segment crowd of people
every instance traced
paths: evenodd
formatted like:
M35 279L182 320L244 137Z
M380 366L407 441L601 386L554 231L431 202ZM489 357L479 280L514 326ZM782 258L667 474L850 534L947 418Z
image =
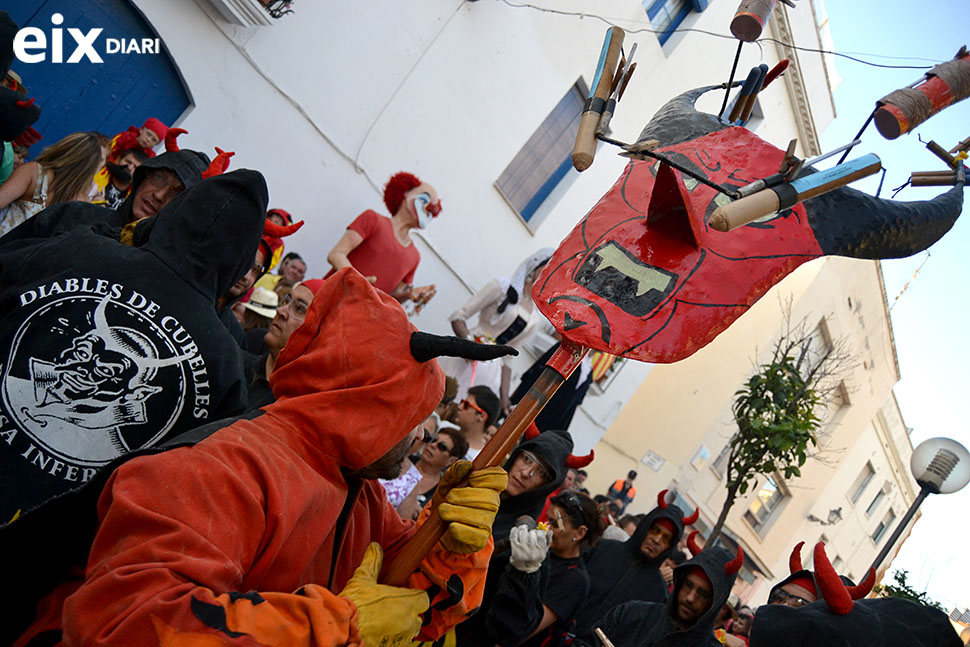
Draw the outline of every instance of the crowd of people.
M636 495L634 471L595 498L584 487L592 456L574 456L568 421L594 376L588 363L497 467L473 463L537 373L526 372L516 390L509 358L522 350L541 319L530 292L553 250L543 249L485 285L449 316L454 337L418 332L401 304L426 304L436 286L414 286L420 258L410 234L439 218L443 205L435 188L411 173L395 173L383 188L384 213L368 209L353 219L326 258L331 270L321 278L308 278L305 258L284 248L301 226L286 209L270 208L267 184L258 170L228 170L232 153L217 149L214 157L179 145L184 131L152 117L113 136L76 132L36 154L7 138L11 161L0 181L0 351L3 365L0 434L5 493L0 503L0 542L6 561L1 644L405 645L413 641L458 646L789 645L792 624L912 615L932 640L906 633L911 645L948 644L937 618L860 601L872 587L872 573L860 586L837 577L819 545L810 571L793 555L791 575L775 585L767 602L789 611L753 611L730 597L744 551L702 546L688 528L699 520L661 495L648 514L623 515ZM409 539L437 517L444 533L419 554ZM0 101L23 110L20 78L7 75ZM387 583L381 573L399 563L414 564L399 582ZM0 43L10 34L9 19L0 11Z

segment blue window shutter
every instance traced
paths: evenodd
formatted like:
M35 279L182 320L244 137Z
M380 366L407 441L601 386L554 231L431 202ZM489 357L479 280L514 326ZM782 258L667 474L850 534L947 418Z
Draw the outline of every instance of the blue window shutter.
M708 8L709 4L709 0L689 0L690 3L694 11L701 12Z

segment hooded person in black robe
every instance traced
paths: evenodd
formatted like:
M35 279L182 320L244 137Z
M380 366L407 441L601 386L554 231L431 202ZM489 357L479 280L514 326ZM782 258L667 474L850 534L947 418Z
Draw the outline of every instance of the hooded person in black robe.
M26 131L39 119L41 112L40 107L34 104L32 100L26 98L10 88L0 86L0 141L9 142L14 142ZM0 80L7 75L10 66L15 59L13 44L14 39L20 27L12 20L7 12L0 10Z
M567 431L550 430L523 441L511 454L503 468L510 472L521 452L527 452L538 458L549 471L551 478L540 486L515 496L503 495L499 509L492 526L492 535L495 541L495 550L490 561L483 599L478 612L456 627L456 643L458 647L491 647L502 642L503 636L491 634L486 624L486 619L497 590L508 565L510 556L508 538L511 530L520 516L528 516L534 519L541 513L547 497L560 486L566 475L566 462L573 448L573 441ZM511 575L519 574L523 579L533 574L522 574L512 569ZM520 636L520 630L516 629L510 633ZM522 615L517 609L514 614L517 618Z
M799 607L771 604L760 607L756 612L749 636L750 647L796 647L822 645L829 647L866 647L873 645L885 647L959 647L962 642L944 612L909 600L894 598L865 599L875 582L875 573L872 569L864 582L857 586L847 585L845 579L838 577L824 552L824 545L820 541L815 548L815 567L814 578L820 594L818 601Z
M636 601L623 603L615 607L591 626L588 632L573 643L580 647L600 647L601 643L592 630L599 627L616 647L718 647L722 644L714 637L714 626L720 611L729 597L744 557L739 548L736 555L720 546L704 550L674 569L673 593L666 603ZM692 584L685 584L688 576L702 572L711 587L710 603L706 610L692 621L685 622L681 619L683 612L677 608L683 600L680 595L685 586L689 589Z
M583 635L592 629L592 625L618 604L634 600L649 602L665 602L668 598L668 587L659 569L663 562L674 550L683 533L684 527L697 521L697 511L690 517L685 517L681 508L665 501L666 489L658 494L658 505L641 520L632 536L627 541L601 540L594 549L587 554L586 567L591 579L589 593L583 606L576 615L576 635ZM672 533L669 547L653 557L646 557L642 548L650 530L660 520Z
M114 459L138 448L155 445L181 432L242 411L247 398L239 351L216 318L213 303L251 266L265 217L267 187L259 172L243 170L210 179L180 194L155 217L143 220L134 228L130 247L105 234L105 225L81 227L43 239L25 239L0 243L0 357L4 357L0 388L0 470L4 475L5 496L0 501L0 522L4 523L62 493L81 485ZM95 207L75 202L61 208L86 210Z
M121 229L135 221L135 215L142 213L142 209L134 206L136 199L140 201L145 198L138 195L138 190L152 169L167 169L175 174L185 191L203 182L203 174L210 165L209 158L201 152L184 149L164 153L146 161L134 170L130 194L117 210L84 202L69 202L55 204L27 220L0 238L0 244L22 239L45 238L69 231L76 227L98 225L105 231ZM130 226L125 235L126 241L130 233ZM253 265L251 257L247 269Z

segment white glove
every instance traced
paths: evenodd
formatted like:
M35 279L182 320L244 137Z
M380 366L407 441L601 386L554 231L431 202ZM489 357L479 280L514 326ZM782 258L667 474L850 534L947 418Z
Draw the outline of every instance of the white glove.
M511 552L510 563L512 567L525 573L532 573L538 570L548 551L552 541L552 535L551 531L535 529L530 530L526 525L511 528L510 535L510 544Z

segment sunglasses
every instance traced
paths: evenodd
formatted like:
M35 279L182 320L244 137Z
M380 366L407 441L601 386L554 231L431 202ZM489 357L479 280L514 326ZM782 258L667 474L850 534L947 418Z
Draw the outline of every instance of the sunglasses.
M432 446L436 447L439 451L451 454L453 448L448 446L447 444L441 441L437 441L439 442L432 443Z
M774 591L769 597L768 604L783 604L794 607L800 607L810 604L810 601L790 593L780 588Z
M470 408L482 414L488 416L487 412L475 404L471 402L466 399L460 401L460 406L465 409Z

